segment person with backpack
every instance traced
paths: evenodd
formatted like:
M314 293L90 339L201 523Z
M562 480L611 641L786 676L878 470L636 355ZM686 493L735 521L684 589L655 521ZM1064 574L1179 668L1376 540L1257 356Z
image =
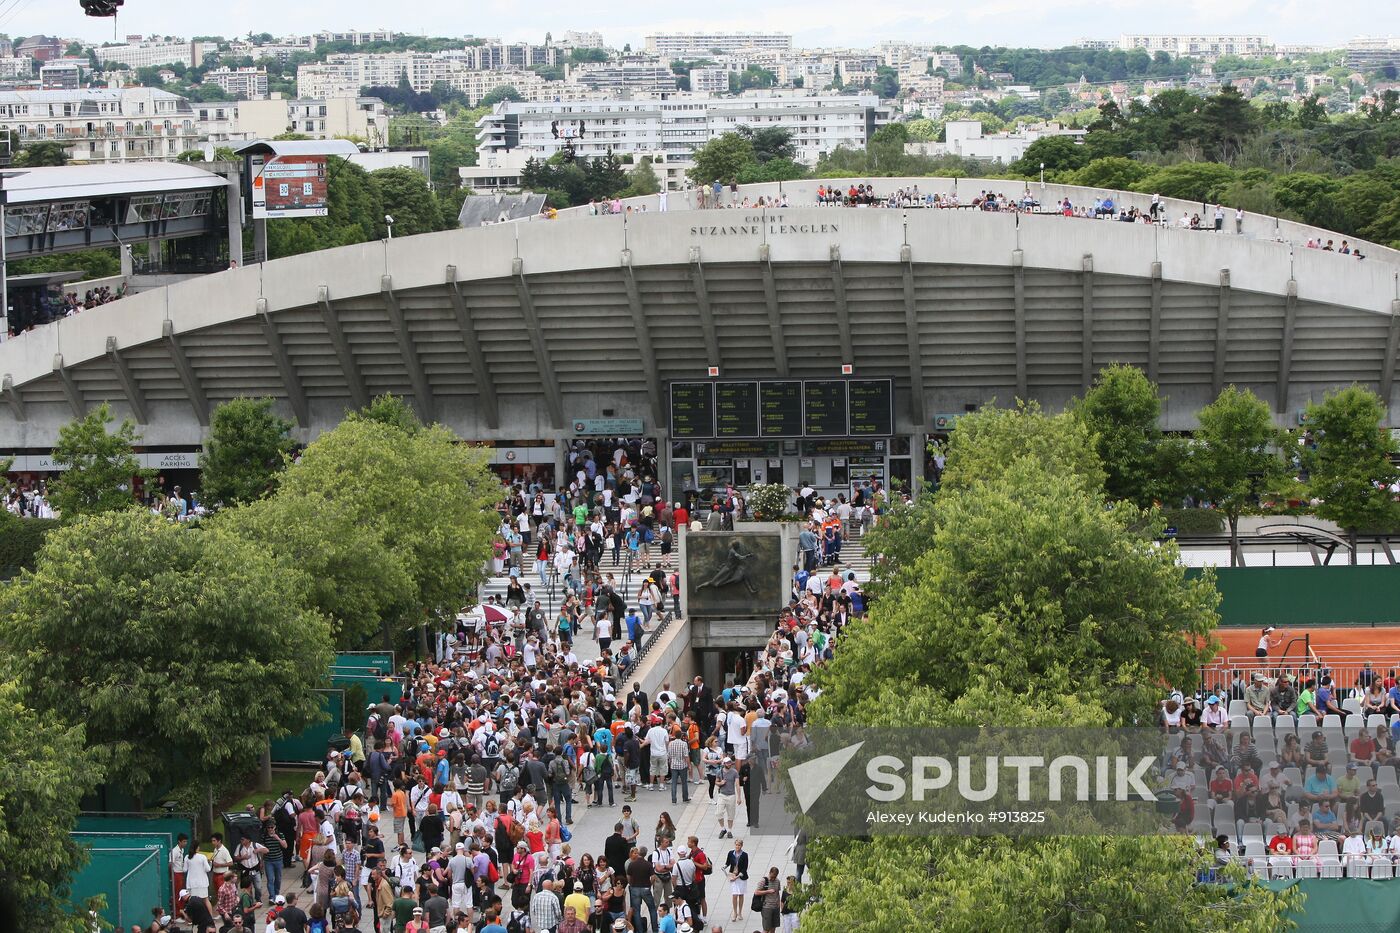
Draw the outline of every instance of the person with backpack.
M569 759L562 746L556 745L552 750L552 754L546 766L549 795L550 800L556 812L564 815L566 824L572 825L572 770Z
M507 757L501 761L494 775L500 806L504 809L514 795L520 785L521 769L514 761Z

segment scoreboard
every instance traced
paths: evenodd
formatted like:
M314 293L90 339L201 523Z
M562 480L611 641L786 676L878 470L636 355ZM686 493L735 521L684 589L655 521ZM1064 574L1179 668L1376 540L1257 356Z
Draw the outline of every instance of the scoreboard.
M830 380L774 380L679 382L670 385L670 426L672 439L884 437L893 434L893 385L890 379L838 379Z

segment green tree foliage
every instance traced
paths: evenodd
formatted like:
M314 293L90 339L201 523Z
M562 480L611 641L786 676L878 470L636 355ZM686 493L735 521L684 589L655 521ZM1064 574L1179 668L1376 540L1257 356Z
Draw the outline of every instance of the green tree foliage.
M497 104L504 101L518 101L523 100L523 95L512 85L502 85L493 89L481 98L479 105L483 107L493 107Z
M278 495L335 502L351 512L360 526L373 532L380 544L374 551L407 567L412 579L411 609L402 620L413 625L454 613L471 600L481 579L497 521L493 506L500 496L500 483L490 471L483 450L461 444L448 429L437 426L409 430L373 417L354 417L319 437L284 474Z
M394 217L394 235L408 235L431 232L444 229L443 217L438 203L422 174L414 169L406 167L391 167L372 172L371 177L379 191L383 212Z
M1104 488L1109 498L1126 500L1141 508L1149 507L1159 492L1159 478L1157 474L1157 453L1162 437L1157 423L1160 416L1161 404L1158 388L1136 367L1116 364L1099 371L1092 388L1075 407L1075 413L1094 436L1094 447L1106 473Z
M729 84L731 93L736 93L755 88L772 88L777 82L777 77L775 73L758 65L750 65L742 72L729 72Z
M1166 197L1205 202L1217 199L1222 191L1234 180L1234 172L1229 166L1210 162L1185 162L1158 168L1135 184L1135 190L1145 193L1156 193Z
M869 619L850 628L835 659L812 675L822 693L808 711L814 725L1048 726L1125 724L1149 716L1163 683L1190 686L1210 653L1218 596L1210 579L1187 580L1173 546L1150 547L1142 535L1138 509L1105 499L1091 435L1075 417L1049 418L1030 407L1012 411L986 409L960 419L950 442L946 483L917 507L922 540L906 535L913 570L889 582ZM1056 837L1043 839L878 837L867 841L816 837L807 852L814 880L804 922L820 929L861 929L876 915L883 929L917 929L933 916L948 929L983 929L992 915L996 926L1031 929L1274 930L1298 899L1241 883L1236 889L1195 884L1209 856L1181 838ZM902 524L909 514L895 512L889 521Z
M1135 185L1152 172L1149 166L1120 155L1094 159L1072 174L1070 183L1083 186L1117 190L1132 190Z
M90 753L84 726L38 714L25 706L18 683L8 679L0 682L0 747L7 749L7 777L0 785L0 903L14 929L85 933L91 928L85 915L70 904L66 889L74 874L87 862L87 852L68 835L75 824L81 799L100 781L101 769Z
M756 129L742 125L736 132L749 140L752 146L754 160L761 164L766 163L771 160L793 160L797 156L792 131L779 127L767 127Z
M10 578L24 569L31 569L48 533L59 524L58 520L52 519L22 518L12 515L8 511L0 510L0 581Z
M212 415L209 435L200 459L201 483L204 501L216 504L233 505L254 500L271 490L293 445L289 435L293 425L272 412L272 399L238 398L217 406Z
M1191 466L1196 485L1203 496L1225 515L1229 526L1232 566L1239 566L1238 520L1243 510L1258 501L1261 494L1273 490L1283 477L1283 464L1276 450L1283 437L1274 426L1269 406L1247 389L1241 390L1231 385L1198 413L1199 425L1190 454Z
M68 467L51 485L51 501L55 509L66 519L103 512L131 509L138 505L132 493L133 477L153 478L154 473L141 467L133 449L140 439L132 422L125 418L114 433L106 428L114 419L107 404L103 404L87 415L60 428L58 440L53 449L53 458Z
M104 278L119 275L121 271L120 258L115 249L95 249L68 253L46 255L7 262L7 268L10 275L17 275L79 270L89 279Z
M1390 529L1396 522L1396 507L1387 488L1400 474L1390 460L1397 451L1396 444L1382 427L1385 415L1384 403L1370 389L1355 385L1328 395L1322 403L1308 406L1307 427L1315 442L1303 448L1303 460L1308 472L1307 483L1310 493L1321 500L1315 511L1318 516L1334 522L1348 533L1351 545L1351 562L1356 564L1356 537L1359 529Z
M371 640L403 619L413 619L414 581L403 552L386 549L378 528L363 524L359 510L343 499L275 494L240 507L222 510L214 521L275 558L286 573L294 577L307 605L328 619L336 648L351 650L367 647Z
M61 142L48 142L40 141L29 143L15 154L12 164L15 167L30 167L61 166L68 164L68 155L66 147Z
M169 522L140 509L85 517L50 534L36 566L0 594L7 623L0 635L28 704L45 716L85 723L88 759L106 768L106 779L139 794L150 785L196 778L211 780L227 769L254 761L269 735L284 735L311 723L320 707L315 692L332 658L327 620L303 607L302 596L271 556L235 536Z
M612 153L601 157L568 159L561 152L544 161L529 159L521 174L522 186L528 190L558 192L566 202L565 206L584 204L592 200L608 199L619 195L629 184L627 172L618 156Z
M736 132L723 134L706 143L695 152L693 159L695 165L687 172L691 179L699 184L708 184L718 180L725 183L738 177L746 165L757 162L752 139Z
M1046 172L1074 171L1083 167L1090 161L1090 153L1085 147L1078 144L1071 136L1047 136L1036 140L1030 144L1023 156L1008 167L1011 172L1029 177L1038 176L1042 162Z
M661 184L649 157L643 157L641 161L627 174L628 186L622 193L623 197L654 194L661 190Z

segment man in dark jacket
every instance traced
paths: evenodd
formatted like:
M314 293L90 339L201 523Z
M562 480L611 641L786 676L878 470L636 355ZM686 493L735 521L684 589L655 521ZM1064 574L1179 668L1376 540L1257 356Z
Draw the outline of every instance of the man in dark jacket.
M623 871L627 862L631 847L623 833L623 824L619 821L615 826L614 833L606 839L604 847L604 855L610 868L618 872Z

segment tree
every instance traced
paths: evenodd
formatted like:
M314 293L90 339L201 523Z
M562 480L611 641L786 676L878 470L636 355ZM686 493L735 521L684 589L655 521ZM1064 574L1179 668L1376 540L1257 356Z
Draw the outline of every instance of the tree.
M493 107L497 104L504 101L520 101L524 99L522 94L512 85L501 85L487 92L478 103L483 107Z
M366 647L370 640L403 619L413 617L414 580L401 552L386 548L377 528L365 525L359 512L349 503L339 499L275 494L219 513L214 522L274 557L286 572L294 577L307 605L329 619L331 636L337 649L355 650Z
M106 402L84 417L63 426L53 450L53 458L68 468L51 484L51 503L66 520L90 514L134 508L137 504L132 494L132 482L135 477L154 478L154 473L141 467L132 447L141 440L133 423L126 418L114 433L106 428L114 419Z
M353 512L359 524L375 533L381 543L377 552L392 556L410 570L413 586L411 609L403 621L412 625L449 616L473 599L498 521L494 506L500 496L500 482L490 471L483 451L461 444L449 430L438 425L409 432L397 425L367 417L353 417L318 438L284 474L278 495L336 501Z
M1016 175L1037 176L1043 162L1046 172L1071 171L1084 167L1090 160L1090 152L1069 136L1047 136L1036 140L1029 145L1022 157L1008 166L1008 170Z
M68 253L43 255L7 263L7 269L10 275L15 275L76 270L81 270L87 278L95 279L118 275L121 270L121 261L116 249L94 249Z
M850 626L834 659L811 675L821 694L808 710L813 726L1078 726L1124 724L1148 716L1163 683L1191 685L1209 654L1218 596L1210 579L1186 580L1173 546L1147 547L1133 506L1107 501L1098 485L1092 438L1073 418L1062 434L1036 409L982 410L959 420L947 466L958 482L942 486L927 508L930 530L912 568L876 601L871 618ZM1032 929L1073 929L1274 930L1297 900L1243 884L1233 888L1195 883L1206 857L1189 839L1145 837L1020 839L880 836L865 841L816 836L807 852L814 879L805 919L821 929L860 928L878 907L882 929L916 928L933 915L950 928L980 929L990 914L1001 924Z
M142 510L86 516L51 533L34 569L0 593L7 622L0 639L28 701L39 713L86 724L87 758L106 768L106 778L138 795L153 785L199 777L211 780L229 768L249 765L264 748L266 739L301 729L316 717L320 703L313 689L323 681L332 657L327 620L303 607L302 595L269 554L229 534L170 522Z
M0 786L0 914L12 929L86 933L90 928L87 918L72 905L65 890L75 873L87 860L86 851L69 836L78 816L80 800L95 787L102 770L89 753L84 727L39 716L25 705L17 682L0 680L0 742L7 751L9 773Z
M1129 158L1118 156L1112 156L1101 158L1096 158L1074 173L1071 183L1081 186L1117 190L1130 190L1132 186L1151 173L1150 167Z
M749 139L738 133L726 133L707 142L695 152L693 159L695 165L688 172L691 179L699 184L708 184L717 180L726 183L732 179L736 179L745 166L755 160L753 145Z
M210 503L232 505L257 499L271 489L284 465L284 457L292 451L293 445L289 435L293 425L272 412L272 399L237 398L218 406L213 412L209 436L200 459L201 481L204 500Z
M753 151L753 159L760 164L776 159L791 160L795 158L796 152L791 131L780 127L767 127L756 129L746 126L742 126L736 131L750 141Z
M653 167L650 157L643 157L641 161L627 174L628 186L622 193L623 197L655 194L661 190L661 183Z
M1307 412L1307 429L1314 439L1313 445L1303 447L1303 461L1308 473L1307 485L1312 495L1321 500L1315 511L1319 517L1334 522L1347 533L1351 549L1351 563L1357 563L1356 542L1358 529L1389 530L1395 524L1396 508L1388 488L1400 476L1390 459L1398 450L1383 425L1385 410L1382 400L1367 388L1355 385L1328 395L1322 403L1309 405Z
M30 142L14 156L13 165L17 167L31 167L62 166L68 164L68 156L66 148L61 142Z
M1234 172L1229 166L1207 162L1185 162L1156 169L1136 184L1134 190L1145 193L1158 193L1165 197L1203 202L1213 200L1234 178Z
M408 167L391 167L372 172L370 177L379 191L381 203L384 213L394 217L394 228L397 235L409 235L436 231L444 228L441 213L424 176L416 170Z
M1157 423L1160 416L1161 404L1158 388L1136 367L1115 364L1100 371L1091 389L1075 407L1075 413L1094 435L1094 446L1106 474L1104 488L1109 498L1126 500L1141 508L1149 507L1157 493L1156 452L1162 436Z
M1191 468L1201 494L1225 514L1230 532L1231 566L1241 565L1238 538L1238 523L1241 512L1282 479L1283 465L1276 449L1281 433L1274 427L1269 406L1247 389L1242 391L1231 385L1198 413L1199 427L1190 450Z

